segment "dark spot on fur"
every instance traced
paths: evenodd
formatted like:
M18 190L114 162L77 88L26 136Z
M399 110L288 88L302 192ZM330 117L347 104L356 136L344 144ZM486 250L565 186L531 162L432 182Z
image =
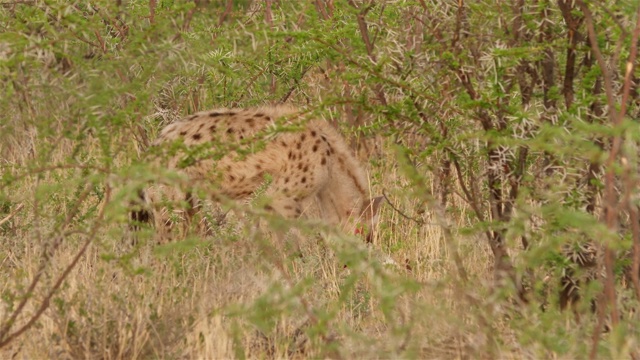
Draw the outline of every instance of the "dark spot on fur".
M292 210L293 208L293 207L289 205L285 205L284 208L286 210Z
M317 144L316 146L315 144L312 148L313 153L314 152L317 152L318 148Z
M242 136L241 134L239 137L240 140L243 140L244 138L243 134Z
M329 156L331 155L331 153L329 149L326 150L326 155Z
M226 114L230 116L235 116L237 113L233 111L230 111Z
M216 130L216 125L214 124L210 126L209 129L211 133L214 133Z
M315 137L317 133L315 132L317 131L313 130L311 132L311 136L314 137Z
M284 179L284 183L287 184L289 181L289 177L287 177Z
M296 215L299 216L301 215L301 209L297 208L296 211Z
M235 179L236 179L234 175L229 175L229 180L231 181L235 181Z
M254 119L252 118L248 118L245 120L247 124L252 125L254 124Z
M187 133L187 131L181 131L179 134L182 136L186 135Z
M234 131L234 129L232 128L228 128L227 132L228 134L232 134Z
M308 172L309 168L309 165L308 164L304 166L303 171L304 172Z
M293 156L293 154L290 150L288 153L288 159L291 160Z
M266 121L271 121L271 117L267 116L265 118Z
M208 115L211 117L218 117L224 115L221 113L216 112L212 112Z
M305 141L306 137L306 134L303 133L301 136L301 142Z
M262 113L256 113L255 116L258 117L263 117L266 116Z
M198 131L202 129L204 127L205 123L201 123L198 127Z
M326 159L324 156L321 161L321 164L324 165L326 164Z
M274 208L270 205L266 205L265 207L265 211L266 210L272 211L273 209Z
M306 179L307 181L306 177L302 177L301 182L302 183L306 183Z
M301 145L302 145L300 142L296 144L296 147L299 151L301 149Z
M261 170L262 168L262 166L258 164L255 165L256 170Z
M281 143L281 146L286 147L286 142L284 141L279 142Z
M198 118L198 115L191 115L188 119L188 121L194 120L194 119Z
M200 135L202 134L197 133L193 135L192 138L194 140L200 140L202 136Z
M299 163L297 167L299 170L302 170L303 166L302 163Z
M323 141L326 142L327 142L327 138L323 135L320 136Z

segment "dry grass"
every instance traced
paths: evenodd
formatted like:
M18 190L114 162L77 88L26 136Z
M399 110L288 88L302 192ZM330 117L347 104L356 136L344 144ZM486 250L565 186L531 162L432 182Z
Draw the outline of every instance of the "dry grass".
M42 78L23 73L23 63L10 63L1 75L11 74L10 101L0 101L0 176L0 327L26 296L26 305L10 328L14 331L29 321L88 238L91 244L51 299L46 310L30 329L0 350L0 358L209 359L238 358L414 358L459 359L586 358L595 324L586 303L576 313L559 311L555 303L558 274L544 259L569 231L538 232L531 254L519 254L518 235L506 236L518 274L532 274L531 304L517 304L513 284L494 281L493 256L482 233L489 225L480 223L462 196L454 173L447 180L453 189L445 209L432 200L439 191L433 174L443 153L438 150L415 157L412 167L421 177L419 183L404 171L395 135L418 153L431 146L431 131L450 119L463 134L450 140L462 158L471 153L468 169L479 183L485 180L485 135L472 132L481 125L466 118L471 111L458 106L451 95L429 86L446 66L429 54L404 48L406 31L394 28L380 32L375 49L391 58L412 53L407 79L393 61L373 70L355 26L338 30L329 41L322 35L345 21L318 24L308 19L315 7L309 2L288 18L280 13L283 31L313 26L309 44L306 33L290 42L287 34L266 34L264 21L247 9L246 17L210 31L210 16L196 13L190 30L182 30L188 10L170 8L181 16L176 21L159 7L157 34L140 19L149 2L137 2L129 8L107 9L115 20L125 9L132 22L127 36L107 34L101 19L85 23L83 17L102 16L103 12L67 9L66 1L55 4L64 11L77 11L79 26L72 17L49 34L54 45L60 39L74 39L57 54L43 45L21 44L25 49L45 49L29 58L25 67ZM143 183L158 177L138 161L161 126L186 113L218 106L250 106L279 100L292 89L288 102L308 105L333 123L372 124L374 134L348 133L368 167L373 194L385 193L394 205L383 206L378 234L372 246L366 246L361 239L304 221L284 224L301 234L280 247L265 230L255 214L233 217L207 237L193 233L184 240L156 246L150 228L131 234L126 207ZM603 335L598 354L625 358L639 347L631 320L616 333ZM417 12L400 2L373 11L393 10L411 20ZM100 33L111 42L106 50L89 48L86 40ZM61 73L56 55L67 55L74 62L70 73ZM424 113L434 115L430 125L409 104L425 102ZM374 94L380 83L387 87L388 110ZM457 11L427 2L454 21ZM323 45L336 41L337 51L324 53ZM426 16L416 32L431 33L421 26L433 22ZM37 276L41 277L32 294L26 291ZM469 279L463 281L457 265L462 265ZM524 207L535 218L543 210ZM25 29L29 41L43 40ZM552 186L573 188L562 180ZM346 15L355 24L357 11ZM517 221L494 226L521 226ZM425 98L408 98L424 91ZM381 22L370 29L386 29ZM301 77L299 68L310 69ZM90 233L99 224L95 238Z
M90 249L70 274L37 325L2 351L2 357L36 358L191 358L274 357L278 358L331 357L387 358L392 357L456 357L482 353L488 345L482 329L460 296L452 277L453 267L439 227L428 210L420 218L426 225L419 225L404 218L390 207L384 207L380 230L374 246L366 247L359 239L335 235L322 237L312 230L302 234L301 257L274 246L268 235L261 232L250 218L232 220L210 237L192 237L186 241L157 247L140 234L143 245L133 249L129 229L117 216L103 227ZM55 174L75 178L76 170L61 170L43 178L32 177L22 182L17 190L27 205L12 218L3 232L0 252L3 256L1 292L18 294L33 279L42 260L41 251L49 243L56 227L52 218L56 212L66 213L64 197L41 207L36 221L31 193L45 184L57 185ZM19 319L19 323L35 311L46 291L78 251L82 235L68 235L47 266L45 276ZM420 205L402 196L403 181L388 156L383 163L384 169L370 169L379 181L372 185L375 193L385 188L396 206L410 212ZM487 267L489 255L483 245L461 237L456 247L465 253L465 265L477 283L489 285L492 271ZM17 168L23 155L16 151L12 166ZM89 198L84 207L99 203L97 199ZM8 309L4 306L0 318L7 317Z

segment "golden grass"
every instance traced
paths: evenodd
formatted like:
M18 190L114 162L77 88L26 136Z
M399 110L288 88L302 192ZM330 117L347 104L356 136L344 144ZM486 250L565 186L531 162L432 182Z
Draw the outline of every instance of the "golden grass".
M552 307L548 314L526 306L516 309L504 289L495 287L491 255L486 240L479 235L461 235L459 229L470 225L471 211L454 190L446 211L423 197L413 195L412 186L398 168L393 150L378 144L375 165L370 167L373 194L386 193L394 206L421 223L406 218L389 206L383 206L378 236L369 248L361 240L344 234L317 235L319 229L300 224L301 256L289 246L279 247L260 228L254 215L234 219L208 237L192 235L185 241L156 247L148 229L138 235L139 245L135 248L126 221L126 202L140 176L129 168L137 157L139 134L127 127L105 127L112 132L113 166L105 173L95 169L104 162L100 140L93 136L84 137L79 157L69 160L79 143L59 137L68 126L65 119L51 123L51 138L37 134L37 120L16 111L11 121L15 131L2 146L3 168L26 175L5 189L12 199L7 213L0 213L0 220L22 206L0 229L0 293L5 301L0 304L0 325L21 300L43 261L43 251L56 239L66 216L79 207L81 216L73 218L59 248L48 259L40 282L12 329L20 328L37 310L51 287L78 252L104 203L104 193L95 190L78 207L73 200L93 175L98 189L108 184L113 192L102 225L87 251L52 298L50 305L33 327L0 351L0 358L106 358L110 359L183 358L219 359L226 358L493 358L584 357L591 326L577 326L572 314L560 314ZM459 253L470 280L462 284L451 252ZM620 355L638 346L624 337ZM426 192L436 192L426 169L419 169L426 174ZM452 229L452 240L444 238L443 225ZM64 113L65 108L53 109L52 113Z

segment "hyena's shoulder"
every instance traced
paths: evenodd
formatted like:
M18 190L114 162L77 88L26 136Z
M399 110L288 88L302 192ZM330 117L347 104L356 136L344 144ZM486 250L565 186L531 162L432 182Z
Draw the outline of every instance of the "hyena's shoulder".
M246 109L236 109L222 108L199 112L183 118L165 127L154 144L182 140L187 146L211 141L237 141L252 137L258 132L273 124L280 117L291 115L297 112L296 108L285 106L275 106Z

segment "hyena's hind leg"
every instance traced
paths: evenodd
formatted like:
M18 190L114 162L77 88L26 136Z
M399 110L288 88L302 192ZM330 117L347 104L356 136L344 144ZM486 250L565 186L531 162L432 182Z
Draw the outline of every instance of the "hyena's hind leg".
M267 208L279 215L288 220L294 220L305 216L305 212L316 196L319 190L326 186L330 175L328 167L318 166L313 166L308 162L301 161L295 168L302 171L290 172L285 171L282 175L276 177L265 194L270 200L270 202ZM275 234L281 244L291 245L295 253L302 254L301 245L304 240L303 231L296 226L289 226L284 229L275 229ZM293 239L293 244L290 243L283 239Z

